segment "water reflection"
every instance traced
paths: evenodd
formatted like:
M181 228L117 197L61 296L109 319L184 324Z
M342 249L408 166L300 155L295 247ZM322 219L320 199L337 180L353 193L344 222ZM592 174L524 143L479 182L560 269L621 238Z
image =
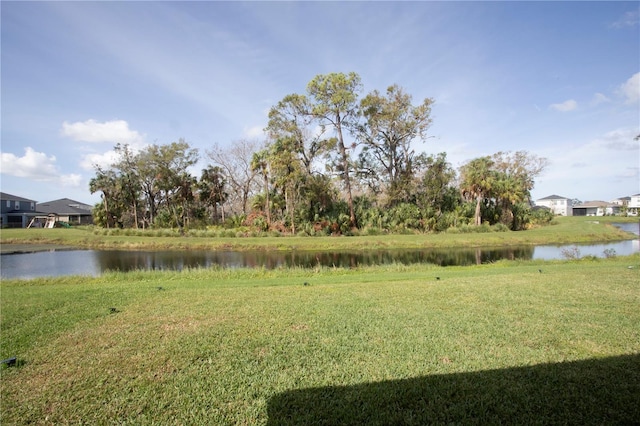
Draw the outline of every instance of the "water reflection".
M521 248L422 250L390 250L330 252L269 252L265 251L245 252L188 251L184 252L166 251L151 252L143 251L128 252L116 251L94 251L93 255L101 266L102 270L181 270L185 268L205 268L216 266L227 268L262 268L271 269L287 267L311 268L321 266L344 268L372 265L381 265L395 263L407 264L426 263L444 266L480 264L505 259L532 259L535 247L519 247Z
M0 256L0 270L2 278L32 278L46 276L85 275L97 276L108 270L128 271L137 270L182 270L186 268L208 268L216 266L226 268L261 268L272 269L288 267L315 268L319 266L345 268L396 263L407 264L423 263L444 266L462 266L494 262L499 260L564 259L563 251L575 245L562 246L533 246L499 248L400 250L383 250L332 252L272 252L266 251L244 252L192 250L184 251L141 251L85 250L55 251L6 255ZM603 257L606 250L621 256L640 252L640 241L636 239L614 243L577 246L581 256L589 255Z

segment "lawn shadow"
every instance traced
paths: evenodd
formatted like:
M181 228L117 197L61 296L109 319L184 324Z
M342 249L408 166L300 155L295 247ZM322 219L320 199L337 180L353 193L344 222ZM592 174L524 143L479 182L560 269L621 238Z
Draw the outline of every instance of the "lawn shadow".
M331 386L287 391L276 395L268 401L268 425L414 425L455 423L472 424L607 424L640 425L640 354L607 358L475 372L437 375L348 386Z

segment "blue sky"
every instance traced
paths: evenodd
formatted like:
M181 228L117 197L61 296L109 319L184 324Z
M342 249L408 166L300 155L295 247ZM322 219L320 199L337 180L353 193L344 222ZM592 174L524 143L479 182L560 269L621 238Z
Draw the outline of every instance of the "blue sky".
M431 154L445 151L455 168L471 159L501 151L525 150L551 160L548 170L537 180L533 199L553 194L584 200L607 200L640 193L640 142L633 139L640 131L640 18L638 2L98 2L1 2L1 190L41 202L64 197L93 204L100 196L88 192L88 181L94 174L91 164L108 161L113 145L118 142L140 147L153 143L164 144L183 138L202 153L202 160L194 174L207 163L205 151L215 144L225 146L238 139L263 140L268 110L289 93L304 93L307 83L317 74L355 71L361 76L365 93L397 83L412 95L416 104L426 97L435 98L429 139L415 147Z

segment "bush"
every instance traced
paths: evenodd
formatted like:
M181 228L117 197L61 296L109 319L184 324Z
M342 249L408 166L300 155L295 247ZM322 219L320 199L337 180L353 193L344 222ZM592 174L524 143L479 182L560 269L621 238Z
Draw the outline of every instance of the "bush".
M447 229L447 233L457 234L460 233L487 233L492 231L492 227L486 223L479 226L475 225L471 225L465 224L457 226L459 227L451 228Z
M510 231L509 227L506 225L502 223L498 223L492 226L494 232L506 232Z

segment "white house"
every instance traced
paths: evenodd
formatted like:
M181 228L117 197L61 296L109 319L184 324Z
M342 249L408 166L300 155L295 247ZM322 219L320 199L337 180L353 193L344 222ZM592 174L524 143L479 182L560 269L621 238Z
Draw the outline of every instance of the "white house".
M617 204L609 203L602 201L590 201L580 204L573 206L573 216L595 216L616 215L620 213L622 206Z
M621 206L627 207L630 201L631 197L627 196L623 197L621 197L610 201L610 204L613 204Z
M573 216L573 209L572 200L565 197L560 196L556 195L552 195L547 197L542 198L535 201L536 206L540 206L549 208L554 214L564 216Z
M638 216L640 212L640 193L631 196L627 206L627 214L631 216Z

